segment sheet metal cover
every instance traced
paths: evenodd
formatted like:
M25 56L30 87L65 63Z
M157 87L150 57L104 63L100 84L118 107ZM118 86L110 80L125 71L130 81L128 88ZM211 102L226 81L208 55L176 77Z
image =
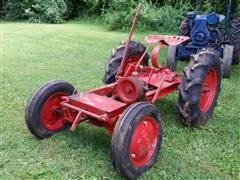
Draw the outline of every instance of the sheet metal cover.
M82 93L84 94L79 94L73 95L69 97L70 99L95 108L109 113L114 111L125 106L127 104L122 103L111 98L110 98L96 94L92 93Z
M161 42L163 42L168 45L178 45L190 39L190 38L186 36L182 36L166 35L149 35L145 37L145 41L150 44Z

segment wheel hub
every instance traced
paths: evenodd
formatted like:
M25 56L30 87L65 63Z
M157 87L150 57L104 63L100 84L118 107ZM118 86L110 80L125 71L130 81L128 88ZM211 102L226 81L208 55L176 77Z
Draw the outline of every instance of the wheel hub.
M138 122L136 126L133 134L131 139L129 151L130 151L130 159L132 163L136 166L142 166L146 164L149 160L153 154L157 144L158 136L158 127L157 123L152 116L145 116Z
M67 93L63 92L57 92L59 93L55 93L46 99L46 100L43 104L40 114L40 120L43 126L49 130L58 130L62 128L64 124L63 114L60 103L61 103L62 99L62 95L63 96L69 95Z
M215 69L214 68L210 68L208 71L208 73L206 75L202 86L200 98L200 102L199 104L201 112L207 112L210 108L212 104L216 93L217 85L217 73Z

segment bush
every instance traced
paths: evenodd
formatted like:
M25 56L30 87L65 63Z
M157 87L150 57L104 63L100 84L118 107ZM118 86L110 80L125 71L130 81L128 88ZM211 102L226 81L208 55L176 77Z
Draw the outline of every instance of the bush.
M27 19L31 22L44 23L61 23L69 17L71 13L71 3L69 0L67 4L64 0L21 0L23 1L15 0L9 0L7 6L7 17L13 20L22 19Z
M109 30L120 30L124 31L128 30L131 24L137 5L139 1L133 0L7 0L7 17L14 20L27 19L31 22L43 23L61 23L71 18L80 17L87 17L91 19L103 19L106 25ZM194 9L194 1L182 0L174 1L176 0L166 0L162 1L154 0L141 0L143 7L138 23L140 28L143 30L164 31L176 31L181 21L184 17L187 11ZM199 0L199 12L210 12L215 10L216 12L226 14L226 1L219 1ZM237 12L238 0L232 0L232 7L236 12L231 15L240 16L240 6Z
M105 12L105 8L107 8L110 1L104 0L88 0L90 1L82 0L8 0L7 5L7 17L12 20L27 19L31 22L44 23L61 23L71 18L82 16L87 16L89 17L98 16Z
M165 5L159 8L152 4L145 1L143 1L143 7L138 23L142 30L143 29L158 31L160 30L165 31L174 31L178 29L178 25L187 11L191 8L190 4L182 0L175 4L175 6ZM128 30L132 22L133 17L136 9L137 3L132 1L128 4L124 1L113 1L111 8L107 12L105 16L105 24L109 30L124 30L122 31Z
M104 14L105 23L108 29L111 30L121 30L125 31L127 27L128 29L129 27L135 11L136 5L136 3L132 1L129 1L127 4L125 0L116 1L116 0L111 2L110 7L106 12L105 16Z
M11 19L12 20L22 19L26 19L25 12L25 8L26 10L29 4L29 2L27 1L11 0L9 0L6 6L7 10L7 15L6 13L7 18Z
M52 23L61 23L66 19L67 11L67 6L64 0L37 0L32 6L25 10L26 17L28 17L29 21L32 22L39 23L37 22Z

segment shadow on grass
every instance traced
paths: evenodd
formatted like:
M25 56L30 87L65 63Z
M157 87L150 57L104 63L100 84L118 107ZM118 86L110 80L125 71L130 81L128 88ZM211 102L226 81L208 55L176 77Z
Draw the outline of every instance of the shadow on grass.
M184 124L181 122L181 118L177 108L176 105L177 99L179 98L175 98L173 97L169 98L169 96L165 98L163 98L157 101L155 105L160 109L161 117L164 124L165 125L172 127L185 128Z
M104 149L110 145L111 137L103 128L95 127L87 123L83 123L81 124L80 124L76 130L77 131L72 132L69 130L68 132L64 133L65 137L68 138L72 139L72 141L77 142L81 142L85 144L83 145L89 145L94 148L94 147Z
M108 134L104 129L104 128L95 127L87 123L83 123L78 126L78 127L75 132L68 131L63 133L64 139L69 143L69 147L72 148L78 148L78 146L88 146L89 148L101 150L106 153L109 153L110 149L111 139L111 135ZM165 128L168 127L172 128L170 127L184 128L185 126L181 123L180 116L176 107L175 102L173 99L163 98L156 103L156 106L160 109L162 120L164 123Z

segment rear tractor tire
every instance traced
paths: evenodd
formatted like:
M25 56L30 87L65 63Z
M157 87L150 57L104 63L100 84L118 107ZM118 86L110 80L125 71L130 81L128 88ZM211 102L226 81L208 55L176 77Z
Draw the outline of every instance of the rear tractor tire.
M224 78L230 78L231 70L233 55L233 46L229 45L224 45L223 54L223 59L222 57L221 62L222 74Z
M186 17L181 23L179 29L178 35L183 36L189 36L190 32L189 23L189 21Z
M172 45L168 47L167 57L167 61L166 66L173 71L175 71L177 66L177 62L178 64L176 57L177 49L177 45Z
M158 108L152 104L144 102L139 102L133 104L126 109L123 113L115 126L112 138L111 145L111 154L112 164L119 174L128 179L137 179L138 176L144 172L150 169L156 161L160 148L162 140L163 133L160 112Z
M215 53L215 51L208 49L202 50L195 55L191 56L191 58L188 66L184 69L184 73L182 78L182 82L179 86L179 99L177 104L181 117L182 122L186 125L190 127L199 127L207 122L211 116L214 109L217 103L217 99L220 91L221 77L221 69L219 57L218 53Z
M108 84L112 83L116 81L115 77L118 69L120 65L124 54L126 42L121 42L119 46L115 49L112 50L112 53L110 57L105 66L105 73L103 79L104 84ZM130 44L127 57L127 62L130 62L135 63L140 59L144 52L146 48L143 44L133 41L131 41ZM148 66L148 62L149 56L147 53L143 59L142 63L144 66Z
M233 53L233 57L232 64L238 64L240 60L240 17L237 17L239 18L233 20L231 25L229 37L230 44L234 46Z
M76 89L72 85L65 81L59 80L53 80L55 81L50 81L44 84L37 89L29 100L26 107L25 116L25 120L28 128L33 135L40 139L43 139L49 137L58 132L65 129L70 125L65 122L63 116L63 112L60 104L63 96L68 96L74 93Z

